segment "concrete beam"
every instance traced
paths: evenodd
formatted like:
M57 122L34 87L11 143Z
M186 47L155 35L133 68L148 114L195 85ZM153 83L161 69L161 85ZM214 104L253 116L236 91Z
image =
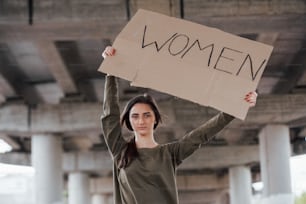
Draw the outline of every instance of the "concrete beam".
M26 153L19 153L14 152L10 153L0 154L0 163L10 164L15 165L27 166L31 166L32 165L31 160L31 155Z
M135 0L133 1L129 1L129 8L131 12L131 16L132 16L136 13L138 9L145 9L163 14L170 16L180 17L180 5L179 0L157 0L153 1L141 0Z
M16 95L16 94L13 87L11 85L5 78L1 73L0 76L0 104L5 101L7 97L12 97Z
M14 60L9 63L16 63L13 68L11 68L12 64L5 64L5 67L10 66L6 68L1 70L3 75L6 79L11 85L16 93L24 98L25 103L29 104L34 105L43 101L35 86L35 82L36 83L39 76L42 81L52 81L52 76L44 69L45 67L43 62L39 56L39 53L36 47L33 43L26 41L22 41L7 44L9 52L7 53L10 58Z
M106 174L111 172L112 168L112 162L111 157L108 151L100 151L98 152L74 152L66 153L64 154L63 163L63 168L65 172L85 171L90 172L99 172L102 174Z
M78 135L71 137L65 139L65 147L69 147L70 150L80 151L81 152L85 151L85 152L90 150L94 144L90 137L88 137L84 135L80 134L81 135Z
M29 136L33 133L37 132L42 133L48 133L69 132L73 132L77 131L79 133L83 131L96 132L101 132L100 115L100 111L98 111L102 109L102 104L96 103L63 103L59 105L40 105L35 109L31 109L27 106L22 104L6 104L0 107L0 132L25 135L28 134Z
M274 45L276 41L279 36L279 33L260 33L256 40L259 42L274 46Z
M299 132L298 136L301 137L302 137L306 138L306 127L305 127Z
M264 33L281 33L285 31L293 33L304 33L306 29L305 25L306 19L306 15L302 14L282 15L274 14L276 15L268 15L264 14L260 16L254 16L250 15L246 16L235 16L237 15L229 16L222 16L218 15L214 16L205 16L205 12L198 12L198 7L196 13L190 15L185 11L185 19L202 24L211 27L217 28L226 32L234 34ZM291 23L294 22L294 24Z
M274 2L255 0L251 2L247 1L232 0L210 1L193 0L189 0L188 3L185 3L185 11L186 15L194 15L206 17L213 16L233 16L240 15L238 16L255 15L257 16L271 14L303 14L305 10L305 2L302 0L293 0L289 2L288 1L284 2L272 1ZM201 13L197 12L201 8Z
M33 27L40 23L41 24L49 22L67 22L69 23L82 21L84 18L88 21L116 22L124 20L127 18L126 11L126 4L125 0L102 0L104 1L94 0L90 1L84 0L73 1L57 2L51 3L47 0L40 0L33 3L34 8L33 19ZM29 16L28 11L28 3L23 1L11 3L11 1L5 1L1 5L2 10L0 18L0 24L26 24L28 20ZM82 30L77 30L78 33ZM65 29L65 26L62 27Z
M7 105L0 107L0 132L8 132L49 133L81 131L101 131L100 116L102 104L98 103L63 103L58 105L54 105L42 104L33 109L29 112L27 107L23 105ZM277 123L290 124L291 121L297 120L306 116L306 94L293 94L289 95L269 95L259 96L257 104L255 108L251 108L245 121L235 120L227 127L231 128L236 128L253 129L258 128L268 123ZM165 104L160 104L161 110L172 108L178 121L171 121L177 124L185 126L195 126L209 119L216 114L216 110L180 100L168 101L172 105L163 107Z
M47 65L52 74L55 78L64 93L76 93L77 92L77 88L71 76L68 72L65 65L56 48L53 42L51 41L43 40L45 41L39 40L41 41L36 41L35 44L37 48L39 51L40 55L44 61Z
M61 101L59 100L64 97L64 94L62 90L58 85L56 82L48 82L44 83L39 83L34 85L34 87L37 93L40 97L43 103L52 104L57 104Z
M185 160L179 168L179 170L208 169L215 169L226 168L229 166L233 166L257 163L259 162L259 154L257 146L229 146L227 147L208 147L202 148L195 152L192 156ZM64 160L63 167L66 172L73 171L87 171L104 172L111 171L112 165L111 157L107 151L102 151L98 152L86 152L66 153L64 156Z
M257 104L255 108L251 108L245 122L248 123L250 122L255 123L259 123L263 125L269 123L289 123L289 122L300 118L305 117L306 109L305 110L306 104L306 94L285 94L283 95L269 95L259 96ZM259 121L263 120L262 123Z
M13 150L19 150L21 148L19 144L16 142L10 137L4 134L1 134L0 132L0 139L4 140L7 144L11 146Z
M288 66L289 69L285 72L285 74L280 77L279 82L275 87L274 85L274 93L279 94L289 93L290 91L294 90L295 87L298 92L298 87L304 85L299 83L300 80L303 81L303 75L306 75L305 66L306 68L306 48L305 50L306 44L306 40L299 42L298 44L294 46L297 50L297 53L292 60L293 63L289 65ZM288 45L284 48L287 50L290 50L290 47Z
M197 170L214 169L219 169L226 168L230 166L244 165L251 164L259 162L259 157L258 146L225 146L223 147L208 147L202 148L198 150L190 157L184 161L182 165L178 169L179 171L190 170L199 169ZM87 171L88 172L101 172L101 174L111 172L112 168L112 161L108 151L98 151L92 152L73 152L65 153L63 159L63 168L65 172ZM28 154L20 153L7 153L0 155L0 162L12 164L31 165L30 160Z
M0 93L0 104L4 103L6 100L5 96L4 95Z
M231 166L244 165L251 164L259 162L259 151L258 146L234 146L212 147L205 147L200 149L194 153L191 157L187 158L179 168L179 170L189 170L195 169L215 169L226 168Z
M115 21L113 19L103 18L96 20L86 19L86 18L79 21L72 21L37 22L34 26L30 26L23 24L15 24L11 22L2 24L0 28L0 42L7 42L23 40L25 41L48 40L69 40L86 39L90 38L95 39L101 39L101 38L114 40L118 34L127 23L127 19L122 18ZM235 34L252 33L277 33L281 32L304 33L306 29L305 23L306 21L305 9L302 13L294 12L290 15L277 13L274 15L266 14L266 13L259 15L247 15L237 16L237 14L230 16L224 16L220 15L220 7L218 7L218 15L212 15L211 12L198 12L199 6L199 2L197 2L196 8L190 8L185 5L184 11L186 20L193 21L204 25L221 29L221 30ZM164 12L168 13L167 9L163 8ZM173 15L178 15L173 10ZM227 7L226 10L232 10Z
M20 104L11 104L9 105L7 104L0 107L0 128L1 132L29 132L29 126L30 126L28 118L29 114L29 109L26 105Z
M25 24L14 24L10 23L6 24L1 24L0 31L0 42L6 43L11 42L27 41L31 41L36 42L37 40L48 41L63 40L61 41L68 40L93 39L101 40L99 39L110 39L113 41L118 34L123 28L128 21L115 22L111 20L106 21L102 20L97 21L93 20L82 20L84 21L53 22L37 23L33 26L29 26Z

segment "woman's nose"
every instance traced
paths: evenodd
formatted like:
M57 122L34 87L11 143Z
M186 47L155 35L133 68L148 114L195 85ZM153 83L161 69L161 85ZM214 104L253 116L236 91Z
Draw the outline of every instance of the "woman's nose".
M139 120L138 121L140 124L144 123L144 118L143 117L139 117Z

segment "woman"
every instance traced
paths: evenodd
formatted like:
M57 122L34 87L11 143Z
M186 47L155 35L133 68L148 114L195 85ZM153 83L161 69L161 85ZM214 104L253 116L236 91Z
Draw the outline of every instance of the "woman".
M189 156L204 143L208 142L234 118L226 113L220 113L201 126L192 131L176 142L165 144L158 144L154 138L154 130L162 120L157 106L153 98L147 95L137 96L128 102L120 117L118 93L116 78L112 76L106 76L103 110L102 117L102 127L105 139L113 160L113 164L114 186L115 190L114 194L115 204L178 204L178 195L176 183L176 170L178 166L185 158ZM123 124L134 133L134 137L129 141L125 141L122 135L121 128ZM251 106L255 106L257 95L254 91L246 95L245 99ZM115 55L115 49L109 46L104 51L102 55L104 58Z

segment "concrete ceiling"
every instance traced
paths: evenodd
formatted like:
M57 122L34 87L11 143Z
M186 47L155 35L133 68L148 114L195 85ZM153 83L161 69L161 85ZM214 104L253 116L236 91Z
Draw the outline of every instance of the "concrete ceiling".
M106 45L110 45L123 27L139 8L152 10L171 16L182 18L208 26L215 27L227 32L275 46L273 52L257 90L259 94L257 106L251 110L244 122L237 120L217 136L216 140L210 143L209 147L249 146L258 145L258 131L265 125L271 123L282 123L290 126L290 138L296 154L306 153L305 136L306 114L306 2L302 0L281 1L243 0L212 1L192 0L80 0L68 1L34 0L25 1L15 0L2 0L0 5L0 136L14 146L13 153L31 153L30 138L34 133L48 133L61 134L63 138L63 148L66 153L81 151L97 152L105 150L105 144L101 137L99 118L103 97L104 75L96 70L102 62L101 53ZM165 122L157 131L158 141L165 142L176 139L214 115L217 111L149 89L130 87L127 81L120 80L120 94L122 104L131 97L147 91L156 98L166 116ZM214 165L209 167L198 167L204 170L222 172L225 166ZM258 171L258 162L252 161L252 168Z

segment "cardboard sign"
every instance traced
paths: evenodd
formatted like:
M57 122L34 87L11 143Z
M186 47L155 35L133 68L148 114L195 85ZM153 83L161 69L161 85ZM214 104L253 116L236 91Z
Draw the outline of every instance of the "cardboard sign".
M175 18L144 10L139 10L136 14L120 33L112 46L116 49L116 55L105 59L99 68L99 71L106 73L131 81L131 85L144 87L153 89L173 95L206 106L210 106L241 119L245 118L249 107L248 103L243 100L246 94L251 91L255 90L257 86L272 51L273 47L261 43L236 36L217 29L208 27L184 20Z

